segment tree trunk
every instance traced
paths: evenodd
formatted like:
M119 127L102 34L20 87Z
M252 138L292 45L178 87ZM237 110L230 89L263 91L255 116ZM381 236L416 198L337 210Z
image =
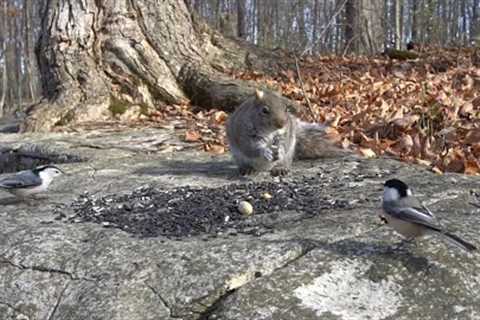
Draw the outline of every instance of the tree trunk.
M7 37L9 40L7 43L5 61L7 65L7 79L8 79L6 103L6 110L3 111L7 113L15 108L12 108L16 102L16 88L17 80L16 57L15 53L16 49L15 30L15 20L16 8L14 5L13 0L6 0L5 3L7 3L7 8L6 21L8 22L7 27L4 31L8 30Z
M13 20L14 28L14 44L15 66L16 93L16 101L17 103L16 110L22 110L23 90L23 78L22 55L23 50L22 45L23 41L22 28L23 24L21 19L22 15L20 13L18 7Z
M235 81L223 75L222 71L234 68L244 68L247 60L253 61L255 69L265 72L279 70L281 61L271 53L252 46L242 45L229 39L225 39L190 14L183 0L151 0L123 1L107 0L103 1L91 0L77 1L73 0L55 1L48 1L43 18L42 31L37 50L40 70L42 77L44 101L31 109L22 129L26 131L46 131L57 125L75 122L106 119L111 116L119 101L124 105L135 105L147 108L153 108L162 104L180 104L189 101L201 107L215 107L231 110L255 89L241 81Z
M7 54L7 27L8 29L7 22L7 1L3 1L2 10L2 24L0 34L2 41L2 57L1 57L3 61L2 66L2 88L0 100L0 118L4 115L8 86L7 69L7 64L6 60Z
M383 20L383 13L385 9L385 4L384 0L362 0L361 18L362 40L363 48L362 52L373 54L383 51L385 39L385 24Z
M345 43L347 52L358 52L359 44L358 38L356 32L358 28L358 10L357 6L358 6L357 0L347 0L345 6Z
M298 11L297 15L298 27L298 36L297 36L299 40L297 45L297 49L302 50L304 49L307 44L307 34L306 30L305 11L305 1L303 0L299 0L298 4L297 5Z
M346 3L346 18L345 39L347 48L356 53L371 54L377 53L383 50L385 38L384 14L385 6L384 0L348 0Z
M247 33L246 29L245 12L245 1L243 0L236 0L237 8L237 35L239 38L246 39Z
M410 0L412 1L411 8L412 21L411 28L411 39L414 43L418 42L418 33L419 25L418 27L419 22L418 12L418 7L417 0Z
M316 49L317 45L317 40L318 34L317 36L318 30L318 14L319 8L318 10L319 3L318 5L318 0L315 0L313 5L312 20L312 51L313 53Z
M476 46L480 46L480 17L479 19L480 13L480 7L479 9L480 1L478 0L473 0L472 5L472 16L471 31L470 36Z
M400 50L402 46L402 19L403 9L402 11L403 5L403 1L401 0L395 0L395 49Z

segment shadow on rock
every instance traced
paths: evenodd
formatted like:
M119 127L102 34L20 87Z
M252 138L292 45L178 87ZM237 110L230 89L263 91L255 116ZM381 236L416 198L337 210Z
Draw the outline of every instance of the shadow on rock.
M400 262L409 272L413 273L428 272L432 271L432 268L436 268L434 264L430 263L426 257L421 256L417 256L413 253L414 249L413 246L405 246L399 247L395 245L387 245L379 243L369 242L364 242L350 239L342 240L335 242L328 242L310 239L291 239L297 241L303 245L306 251L311 251L317 249L328 251L341 256L352 258L360 258L370 260L374 266L387 268L388 265L393 265Z
M198 162L190 161L168 160L166 161L159 161L158 166L152 167L145 167L137 169L134 173L141 175L161 176L165 175L188 176L200 176L215 177L234 178L237 174L237 169L233 162L227 161L218 161Z
M389 245L372 242L365 242L349 239L331 243L323 248L342 255L353 257L361 257L373 260L374 263L378 263L380 258L386 262L392 262L397 261L403 264L404 267L411 272L423 272L429 270L432 266L426 257L413 255L414 245L410 244L405 246L399 246L395 244Z
M22 200L15 197L8 197L6 198L0 198L0 206L14 205L22 203Z

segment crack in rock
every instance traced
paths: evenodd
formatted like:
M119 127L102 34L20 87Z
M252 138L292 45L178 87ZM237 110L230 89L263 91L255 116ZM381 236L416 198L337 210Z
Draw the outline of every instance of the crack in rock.
M248 273L244 273L233 277L227 282L225 287L218 291L219 295L213 302L208 305L204 305L205 307L205 311L199 313L197 320L208 320L211 316L227 298L237 290L246 285L257 278L257 272L250 272ZM303 240L300 244L301 248L300 252L296 255L278 267L269 272L265 273L265 276L270 276L283 269L287 267L291 264L301 259L316 247L312 244Z
M44 272L52 274L56 274L68 277L69 279L77 281L81 280L86 281L92 282L96 282L96 280L82 277L78 277L71 273L67 271L59 269L51 268L40 266L26 266L22 264L17 264L5 258L0 259L0 264L7 264L15 268L22 270L27 270L40 272Z
M67 289L69 285L69 283L67 283L60 293L54 306L53 309L48 318L48 320L50 320L54 319L54 317L57 311L63 297L65 292Z
M170 318L175 319L183 319L182 317L178 316L173 313L172 309L169 304L163 296L153 287L147 284L145 284L147 288L149 288L153 293L161 302L168 311L169 315Z
M0 301L0 305L6 306L8 308L14 311L17 316L15 317L18 319L30 319L30 317L24 313L20 311L21 310L15 307L11 304L6 302ZM23 318L24 317L26 318Z

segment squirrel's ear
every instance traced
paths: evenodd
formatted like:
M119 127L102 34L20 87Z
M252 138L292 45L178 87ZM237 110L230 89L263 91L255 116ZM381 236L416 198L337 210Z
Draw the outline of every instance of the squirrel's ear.
M256 89L255 91L255 95L258 100L262 100L264 97L264 92L262 90Z

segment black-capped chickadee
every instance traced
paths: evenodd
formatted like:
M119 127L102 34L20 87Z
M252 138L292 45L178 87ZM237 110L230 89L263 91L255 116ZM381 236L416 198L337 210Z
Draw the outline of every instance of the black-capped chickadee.
M63 171L57 167L52 165L46 165L44 166L40 166L34 169L17 172L16 174L0 179L0 189L8 192L19 198L26 198L34 195L38 193L45 192L54 178L64 173Z
M430 210L420 203L420 201L414 197L409 187L403 182L397 179L392 179L385 182L384 186L383 201L384 218L388 225L392 227L397 232L409 240L431 233L442 235L444 239L461 248L467 251L472 251L477 249L475 246L454 235L443 230L436 218Z

